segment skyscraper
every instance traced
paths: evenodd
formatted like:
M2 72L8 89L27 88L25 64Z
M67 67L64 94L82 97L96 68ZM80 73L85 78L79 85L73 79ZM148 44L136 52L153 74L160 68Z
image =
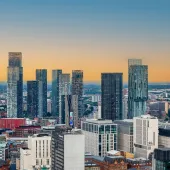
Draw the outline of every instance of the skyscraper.
M122 103L123 97L123 91L122 93L123 87L123 73L102 73L102 80L101 84L102 98L101 102L102 104L102 118L105 119L110 119L114 121L115 120L121 120L123 115L122 111L123 107Z
M62 96L65 95L69 95L70 93L70 74L60 74L59 77L59 123L61 123L62 115Z
M38 81L38 117L43 117L47 115L47 70L45 69L37 69L36 72L36 81Z
M38 81L28 81L27 84L27 116L31 118L34 118L38 116Z
M52 70L52 115L55 116L59 117L59 77L62 73L62 70Z
M78 106L79 104L78 108L79 106L78 111L79 111L78 115L79 117L83 116L84 107L83 102L83 71L81 70L73 70L72 73L72 95L77 95L78 97Z
M67 128L69 126L74 127L78 127L76 128L80 127L78 125L78 96L76 95L62 95L61 102L62 114L61 118L62 117L61 123L64 124L66 124Z
M140 65L134 62L135 65L129 65L129 72L128 89L128 118L131 118L136 117L142 115L146 113L146 103L148 99L148 66L144 65Z
M22 53L20 52L9 52L9 61L8 72L7 89L7 116L11 118L15 118L17 117L19 118L23 116L22 114L23 112L22 106L23 104L23 75L22 58Z

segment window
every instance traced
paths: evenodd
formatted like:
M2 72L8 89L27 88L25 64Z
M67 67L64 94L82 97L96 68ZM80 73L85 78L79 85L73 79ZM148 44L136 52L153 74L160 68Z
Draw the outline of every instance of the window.
M47 159L47 165L49 165L49 159Z
M36 159L36 165L39 165L39 161L40 160Z

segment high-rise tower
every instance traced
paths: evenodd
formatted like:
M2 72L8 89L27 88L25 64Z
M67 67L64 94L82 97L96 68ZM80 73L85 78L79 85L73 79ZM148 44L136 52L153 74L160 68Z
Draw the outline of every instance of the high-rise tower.
M115 120L121 120L123 116L123 110L122 112L123 106L123 102L122 104L123 96L123 73L102 73L102 80L101 85L102 97L101 95L102 101L101 99L102 107L102 118L105 119L109 119L114 121Z
M52 115L55 116L59 117L59 77L62 73L62 70L52 70Z
M72 95L77 95L78 97L78 113L79 111L78 115L79 117L83 116L84 107L83 102L83 71L81 70L73 70L72 73Z
M28 81L27 84L27 116L31 118L34 118L38 116L38 81Z
M36 72L36 81L38 81L38 117L45 117L47 114L47 70L45 69L37 69Z
M146 113L147 108L146 107L146 103L148 99L148 66L144 65L142 65L142 61L137 59L130 59L128 62L132 64L129 64L128 73L129 71L128 88L128 118L130 118L130 119L134 117L140 116ZM134 61L132 62L130 62L130 61Z
M22 107L23 103L23 75L22 58L22 53L20 52L9 52L9 59L8 72L7 89L7 116L10 118L16 118L16 117L20 118L24 115L22 115L23 111Z

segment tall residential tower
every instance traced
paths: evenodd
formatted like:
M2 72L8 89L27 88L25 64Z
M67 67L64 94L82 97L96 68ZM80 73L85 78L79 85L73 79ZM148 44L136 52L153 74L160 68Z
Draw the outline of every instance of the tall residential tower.
M130 119L134 117L140 116L145 114L147 109L146 108L146 103L148 99L148 66L144 65L142 65L142 61L137 59L130 59L129 62L128 73L129 71L128 88L128 118L130 118Z
M10 118L16 118L16 117L20 118L24 115L22 115L23 111L22 107L23 103L23 75L22 58L22 53L20 52L9 52L9 59L8 72L7 89L7 116Z
M38 81L38 117L43 117L47 115L47 70L45 69L37 69L36 72L36 81Z
M58 69L60 70L52 70L52 114L55 118L55 116L59 117L59 77L62 73L62 70Z
M110 119L114 121L115 120L121 120L123 116L123 102L122 104L123 96L123 91L122 93L123 87L123 73L102 73L102 80L101 84L102 98L101 102L102 104L102 118L105 119Z
M79 111L78 115L79 117L83 116L84 107L83 102L83 71L81 70L73 70L72 73L72 95L77 95L78 97L78 113Z
M31 118L39 117L38 116L38 81L27 81L27 116Z

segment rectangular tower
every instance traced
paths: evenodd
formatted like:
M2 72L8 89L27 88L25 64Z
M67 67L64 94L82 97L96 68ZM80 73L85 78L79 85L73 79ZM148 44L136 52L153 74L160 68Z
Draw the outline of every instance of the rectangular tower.
M27 116L30 118L34 118L38 116L38 81L27 81Z
M81 70L73 70L72 73L72 95L77 95L78 97L78 101L79 109L78 109L79 111L78 116L81 117L83 116L84 109L83 98L83 71Z
M58 126L54 129L56 130L52 132L52 154L51 152L52 158L52 170L84 170L85 150L85 141L84 136L81 131L82 130L75 130L70 128L62 127L58 127Z
M61 123L62 115L62 96L65 95L69 95L70 93L70 74L63 74L59 75L59 123Z
M155 148L158 148L158 119L149 115L143 115L139 117L134 117L133 121L134 123L134 153L136 158L142 157L148 159L151 153L153 152Z
M101 102L102 104L102 118L105 119L109 119L114 121L115 120L121 120L123 115L122 110L123 110L122 106L123 107L122 103L123 97L123 91L122 93L123 87L123 73L102 73L102 80L101 84L102 98Z
M128 118L131 118L146 114L147 109L146 108L146 103L148 99L148 66L144 65L131 65L129 68L129 72L128 89Z
M38 81L38 117L45 117L47 114L47 70L45 69L37 69L36 72L36 81Z
M55 118L55 116L59 117L59 77L62 73L62 70L58 69L60 70L52 70L52 114Z
M22 58L22 53L20 52L9 52L9 59L8 72L7 89L7 116L10 118L17 118L15 117L21 118L23 113L23 92L23 75Z

